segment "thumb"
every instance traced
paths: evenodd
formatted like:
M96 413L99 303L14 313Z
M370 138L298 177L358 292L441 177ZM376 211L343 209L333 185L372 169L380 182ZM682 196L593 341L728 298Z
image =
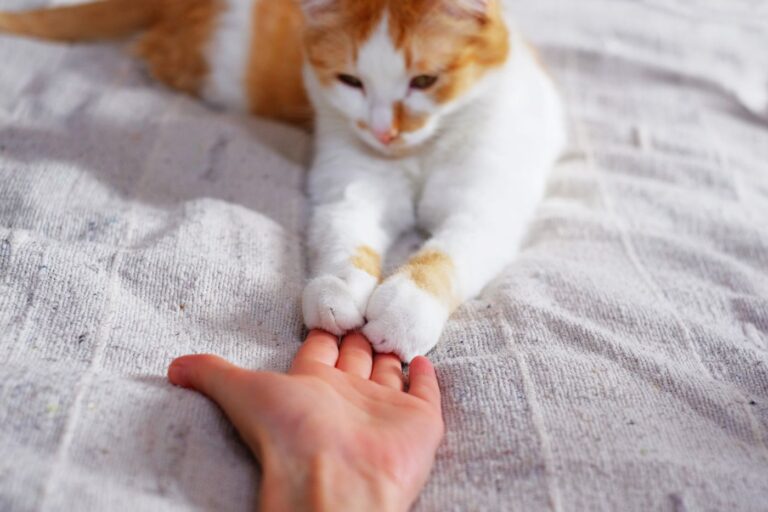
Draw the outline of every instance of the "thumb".
M215 355L190 355L175 359L168 368L168 378L172 384L200 392L218 404L226 410L229 396L234 392L238 382L238 375L246 371Z
M259 415L254 413L258 408L258 401L254 400L253 388L265 374L240 368L219 357L212 355L191 355L175 359L168 368L168 377L171 383L200 392L218 405L234 425L257 458L261 459L261 443L259 437Z

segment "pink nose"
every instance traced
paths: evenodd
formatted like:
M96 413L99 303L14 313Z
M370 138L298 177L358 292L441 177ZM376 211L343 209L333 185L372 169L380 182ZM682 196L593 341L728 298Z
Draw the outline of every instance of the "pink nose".
M387 145L391 144L398 136L397 130L391 129L383 132L375 131L373 133L374 135L382 144Z

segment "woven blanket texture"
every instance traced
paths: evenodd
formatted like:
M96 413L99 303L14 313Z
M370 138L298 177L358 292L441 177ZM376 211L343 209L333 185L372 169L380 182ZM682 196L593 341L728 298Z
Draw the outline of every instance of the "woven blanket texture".
M768 511L768 3L745 0L579 0L508 1L508 6L544 58L568 102L572 145L555 171L520 255L482 294L456 311L432 356L440 378L447 431L431 479L414 509L418 511ZM172 357L189 353L216 353L246 367L284 371L298 348L303 330L298 298L306 278L304 232L308 210L304 190L312 137L299 130L272 122L219 112L153 82L121 44L59 45L0 36L0 511L251 511L258 499L258 466L218 409L200 395L170 386L163 375ZM0 0L2 10L40 5L22 0Z

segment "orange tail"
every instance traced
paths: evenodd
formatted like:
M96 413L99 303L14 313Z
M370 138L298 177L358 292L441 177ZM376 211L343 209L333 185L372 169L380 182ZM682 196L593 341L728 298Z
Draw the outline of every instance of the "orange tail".
M103 0L92 3L34 10L16 13L0 12L0 32L4 32L42 39L73 42L117 38L129 35L152 24L160 17L164 0Z

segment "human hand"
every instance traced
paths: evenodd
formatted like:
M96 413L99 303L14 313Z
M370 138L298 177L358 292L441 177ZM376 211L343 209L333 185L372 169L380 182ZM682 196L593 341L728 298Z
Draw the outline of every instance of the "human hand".
M366 510L399 511L408 510L427 480L444 429L440 405L440 394L434 369L426 358L418 357L410 363L410 387L405 393L401 364L398 357L390 354L373 355L368 341L358 333L348 334L338 346L336 336L317 330L311 332L298 352L288 374L245 370L212 355L184 356L172 362L167 373L171 383L201 392L219 405L232 422L262 465L263 473L261 510Z

